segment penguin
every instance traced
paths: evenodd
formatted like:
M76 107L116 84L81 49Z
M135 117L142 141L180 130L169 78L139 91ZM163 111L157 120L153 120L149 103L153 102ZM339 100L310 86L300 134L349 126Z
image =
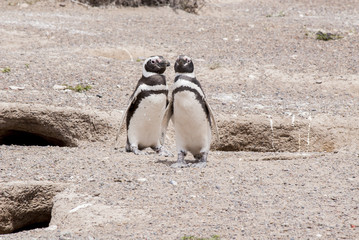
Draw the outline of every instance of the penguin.
M191 166L201 168L206 166L211 143L212 130L214 130L218 139L218 131L212 110L207 101L203 90L200 83L196 78L194 71L194 65L192 59L189 57L181 54L177 59L174 66L175 74L176 74L172 91L172 98L166 110L163 121L166 128L171 118L175 130L176 146L178 155L177 162L170 166L176 168L189 166L185 161L185 157L189 151L198 161Z
M128 106L124 113L119 129L116 140L116 142L123 125L125 121L126 123L127 137L126 152L132 152L137 155L145 153L140 150L150 147L157 153L161 155L168 156L172 155L163 147L165 132L165 130L162 126L164 113L169 102L168 99L168 88L165 76L163 75L166 69L171 64L161 56L151 56L145 60L142 69L142 77L140 78L134 91L130 98Z

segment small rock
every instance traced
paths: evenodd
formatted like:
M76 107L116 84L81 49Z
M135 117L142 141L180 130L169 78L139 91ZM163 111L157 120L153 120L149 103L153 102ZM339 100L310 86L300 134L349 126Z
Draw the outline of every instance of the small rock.
M14 90L24 90L25 88L26 87L13 86L9 86L9 89Z
M20 9L28 8L29 6L29 4L25 3L24 3L20 5Z
M138 178L137 181L140 182L146 182L148 180L145 178Z
M67 86L61 85L57 85L57 84L53 86L53 89L56 90L64 90L68 87Z
M52 225L48 227L44 230L50 231L53 231L57 229L57 225Z
M85 203L87 204L83 204L76 207L70 210L69 213L73 213L83 208L84 208L88 207L92 205L91 203Z
M250 74L248 77L253 80L254 79L256 79L256 77L257 76Z
M317 82L316 80L316 84L322 84L322 81L318 80Z
M175 186L177 185L177 182L173 180L172 181L171 179L169 183Z

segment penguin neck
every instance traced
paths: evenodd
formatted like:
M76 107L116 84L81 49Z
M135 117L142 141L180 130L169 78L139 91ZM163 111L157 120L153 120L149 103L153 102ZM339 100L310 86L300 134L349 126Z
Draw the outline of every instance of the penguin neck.
M175 73L176 78L178 76L186 76L191 78L195 78L195 73L193 72L191 73Z
M162 75L164 74L160 74L146 71L147 70L143 69L143 73L142 73L145 78L146 78L157 75Z

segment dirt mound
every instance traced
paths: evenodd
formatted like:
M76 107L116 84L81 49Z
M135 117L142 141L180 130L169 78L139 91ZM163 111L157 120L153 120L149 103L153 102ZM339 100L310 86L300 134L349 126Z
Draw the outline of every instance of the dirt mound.
M109 136L114 136L113 131L119 117L115 115L110 115L99 111L89 110L81 110L69 107L57 107L34 104L0 103L0 143L8 145L14 144L17 145L35 145L46 146L46 145L75 147L79 145L81 141L103 141L108 140Z
M319 116L306 118L295 118L295 116L282 117L274 116L249 115L240 117L222 117L219 121L220 141L213 143L213 149L224 151L245 151L268 152L282 152L286 151L291 152L323 152L352 151L356 150L359 143L357 136L359 129L356 119L349 119L338 117Z
M3 184L0 184L0 234L9 233L23 229L30 229L34 226L35 227L48 225L51 219L51 213L53 205L52 200L54 196L65 188L65 184L59 184L47 182L28 181L30 182L11 182Z

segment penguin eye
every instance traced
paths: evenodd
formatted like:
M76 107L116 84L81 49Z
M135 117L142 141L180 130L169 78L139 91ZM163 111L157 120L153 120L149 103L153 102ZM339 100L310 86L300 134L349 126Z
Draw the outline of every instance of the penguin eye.
M187 59L187 63L190 63L192 61L189 59Z
M151 63L154 64L156 62L153 60L151 60Z

